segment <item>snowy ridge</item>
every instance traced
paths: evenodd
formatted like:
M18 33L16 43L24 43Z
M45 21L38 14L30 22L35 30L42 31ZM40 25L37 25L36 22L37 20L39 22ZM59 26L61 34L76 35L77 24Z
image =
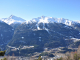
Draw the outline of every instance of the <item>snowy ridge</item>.
M43 23L43 25L45 25L46 22L47 24L50 23L55 23L53 22L58 23L62 23L66 25L70 26L75 23L80 23L80 21L71 21L67 19L61 18L56 18L43 16L37 18L33 18L32 20L27 21L19 17L17 17L13 15L12 15L8 18L4 18L0 19L0 21L2 21L10 25L12 24L21 23L27 23L25 24L31 23L29 24L33 23L37 23L37 25L41 23ZM43 26L43 27L44 27L44 26Z
M80 21L78 20L74 22L80 23Z
M71 24L74 22L67 19L61 18L56 18L50 17L40 16L42 17L34 18L32 20L26 21L26 24L30 23L34 23L35 22L39 24L40 23L44 23L42 24L48 23L52 23L56 22L57 23L61 23L71 26Z
M12 15L8 18L4 18L0 19L0 21L2 21L10 25L13 24L18 23L22 23L26 21L26 20L23 19L19 17L13 16L15 15Z
M4 23L6 22L3 22L1 19L0 22Z
M41 16L42 17L34 18L31 20L25 22L25 24L29 24L36 23L37 30L45 30L49 32L47 28L46 29L45 25L46 23L48 27L49 26L48 23L62 23L66 25L70 26L76 22L72 21L71 21L67 19L61 18L55 18L51 17ZM43 28L40 28L39 26L41 22L43 26ZM24 24L24 23L23 22L23 24Z

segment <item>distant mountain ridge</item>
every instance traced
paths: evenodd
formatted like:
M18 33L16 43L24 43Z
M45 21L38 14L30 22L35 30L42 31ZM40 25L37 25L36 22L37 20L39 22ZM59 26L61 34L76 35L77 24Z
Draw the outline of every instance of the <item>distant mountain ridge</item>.
M11 17L5 18L0 19L2 21L3 21L8 24L11 25L11 24L22 23L25 21L27 21L19 17L17 17L13 15L9 16Z
M51 17L41 16L42 17L34 18L33 19L26 22L27 23L31 23L35 22L42 23L55 23L53 22L58 23L62 23L70 26L70 25L74 22L67 19L61 18L55 18Z
M32 20L27 21L21 18L14 15L9 16L11 17L5 18L1 18L0 21L4 21L6 23L10 25L13 24L21 23L19 24L26 22L27 23L31 23L35 22L42 23L40 22L45 23L54 23L54 22L58 23L62 23L67 25L70 26L75 23L80 23L80 21L72 21L67 19L61 18L56 18L43 16L36 18L30 19Z
M0 35L1 39L0 37L1 44L0 46L1 48L5 46L3 44L13 47L18 48L21 46L21 47L26 46L34 46L34 48L32 48L26 52L27 51L24 52L29 53L32 53L37 51L38 52L43 51L44 47L51 48L62 47L77 47L79 43L78 44L75 42L80 41L80 23L75 21L71 21L67 19L61 18L57 18L42 16L37 18L33 18L32 20L27 21L19 17L17 17L13 15L12 15L8 18L4 18L0 19L1 23L0 21L1 26L0 24L1 30L0 28L1 33L0 31L1 37ZM6 54L10 54L13 52L9 50L9 47L7 47L7 49L8 53ZM23 49L24 50L26 49L24 49L23 48L21 53L24 53ZM15 53L18 55L17 50ZM5 42L7 39L7 43ZM3 40L4 38L4 42Z

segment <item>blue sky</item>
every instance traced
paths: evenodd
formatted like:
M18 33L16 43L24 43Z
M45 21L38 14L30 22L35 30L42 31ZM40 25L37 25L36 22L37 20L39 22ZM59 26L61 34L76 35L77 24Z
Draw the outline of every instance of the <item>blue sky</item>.
M10 16L10 15L14 15L22 18L26 20L31 20L33 18L41 17L42 16L46 16L59 18L63 18L71 20L80 20L80 0L0 0L0 18L6 18Z

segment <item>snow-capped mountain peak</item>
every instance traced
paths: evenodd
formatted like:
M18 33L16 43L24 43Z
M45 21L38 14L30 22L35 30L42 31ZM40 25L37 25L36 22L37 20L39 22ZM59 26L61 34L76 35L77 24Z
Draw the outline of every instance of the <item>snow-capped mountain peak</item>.
M61 23L65 24L69 26L72 26L70 25L74 22L67 19L61 18L55 18L51 17L41 16L42 17L34 18L33 19L26 22L28 25L28 23L32 23L37 22L38 24L41 23L55 23L53 22L57 23Z
M19 17L12 15L7 19L13 19L17 21L25 21L25 20Z
M22 23L26 21L26 20L23 19L19 17L17 17L13 15L9 16L11 17L5 18L0 19L0 20L5 22L6 23L10 25L16 23Z
M74 22L67 19L61 18L55 18L51 17L41 16L42 17L34 18L31 20L25 22L22 24L26 23L24 24L31 24L35 23L37 25L35 25L37 28L37 30L44 30L44 28L47 32L48 30L48 28L47 30L46 25L49 26L49 23L53 23L51 24L56 23L61 23L69 26L73 26L71 25L75 23ZM40 26L41 24L42 28Z

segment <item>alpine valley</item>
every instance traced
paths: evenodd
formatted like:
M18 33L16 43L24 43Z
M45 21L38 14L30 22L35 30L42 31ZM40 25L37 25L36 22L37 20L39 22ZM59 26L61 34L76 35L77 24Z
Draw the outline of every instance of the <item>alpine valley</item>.
M79 46L80 42L80 21L72 21L67 19L61 18L56 18L43 16L35 18L34 18L31 20L27 21L19 17L17 17L13 15L12 15L8 18L1 18L0 21L0 42L1 40L0 45L1 49L4 50L5 50L6 48L7 52L6 54L10 54L11 55L14 51L15 55L19 55L19 51L21 54L21 55L25 55L30 53L39 52L43 51L45 47L46 48L51 48L64 47L68 47L77 48Z

